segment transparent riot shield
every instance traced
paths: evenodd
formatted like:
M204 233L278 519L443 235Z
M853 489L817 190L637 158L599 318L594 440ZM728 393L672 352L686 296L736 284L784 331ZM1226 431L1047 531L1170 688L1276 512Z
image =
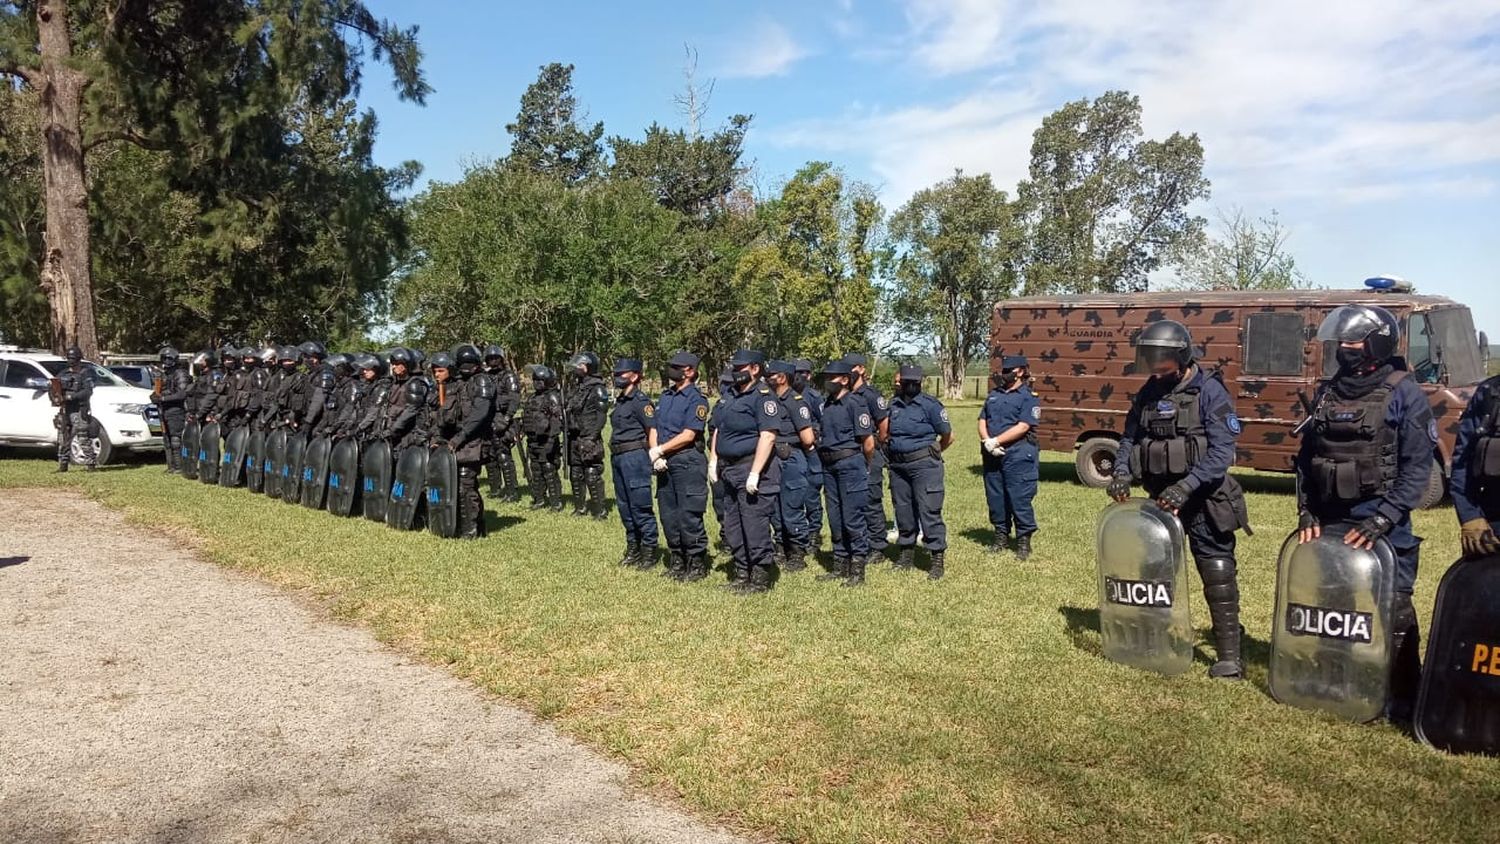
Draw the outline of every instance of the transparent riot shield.
M188 421L184 427L180 442L179 454L180 458L180 470L183 477L190 479L197 479L199 466L198 459L200 432L200 425L194 421Z
M263 472L263 490L266 495L275 498L280 498L283 483L289 436L285 429L277 429L267 434L266 456Z
M1419 739L1430 746L1447 752L1500 755L1500 554L1457 562L1445 573L1438 588L1415 717L1415 730Z
M201 427L199 435L199 445L197 457L199 463L198 470L199 479L205 484L217 484L219 474L221 450L221 426L216 422L210 422Z
M252 492L260 493L264 488L266 451L266 436L265 432L257 430L250 433L244 455L244 467L245 485Z
M374 440L367 445L361 463L361 501L363 513L366 519L384 523L387 514L393 465L390 445L384 440Z
M313 509L323 509L326 495L328 469L332 443L328 437L317 437L310 441L304 454L301 484L301 503L306 507Z
M387 525L402 530L412 530L420 527L419 513L424 500L428 449L423 446L410 446L402 450L397 460L390 490L387 512Z
M1192 664L1195 637L1190 618L1184 530L1179 519L1146 500L1136 499L1108 506L1100 515L1096 534L1100 598L1100 627L1104 655L1113 661L1169 676L1185 672Z
M282 467L281 499L287 503L298 503L300 499L300 490L303 461L308 442L306 436L294 432L288 435L285 462Z
M219 481L221 486L233 488L241 485L244 474L245 462L245 454L250 436L248 427L241 426L232 430L226 438L222 457L220 463L220 476Z
M452 451L446 447L436 447L430 450L425 473L426 501L429 527L432 533L443 538L451 538L457 536L457 495L458 473L456 460Z
M360 471L359 442L350 436L337 441L333 446L328 463L327 492L327 509L331 514L348 517L355 511L358 502Z
M1392 657L1390 620L1394 595L1395 555L1388 541L1380 539L1373 550L1357 549L1342 542L1348 524L1323 525L1321 538L1300 545L1295 531L1282 547L1278 571L1269 668L1269 690L1274 700L1300 708L1323 711L1357 722L1372 721L1383 714L1387 700Z

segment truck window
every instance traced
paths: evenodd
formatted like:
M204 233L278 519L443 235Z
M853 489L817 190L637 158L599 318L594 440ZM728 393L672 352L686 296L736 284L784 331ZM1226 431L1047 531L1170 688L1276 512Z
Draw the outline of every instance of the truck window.
M1451 307L1430 311L1425 316L1426 334L1424 338L1430 359L1431 381L1437 381L1445 371L1452 386L1463 386L1475 384L1483 380L1485 376L1471 313L1467 308ZM1417 339L1413 334L1414 345ZM1423 377L1424 382L1430 379Z
M1438 383L1438 369L1433 359L1428 321L1425 314L1415 313L1408 320L1406 330L1408 338L1407 363L1414 377L1421 383Z
M1252 314L1246 318L1243 373L1250 375L1292 376L1301 374L1303 365L1303 349L1305 340L1303 315L1293 313L1265 312Z

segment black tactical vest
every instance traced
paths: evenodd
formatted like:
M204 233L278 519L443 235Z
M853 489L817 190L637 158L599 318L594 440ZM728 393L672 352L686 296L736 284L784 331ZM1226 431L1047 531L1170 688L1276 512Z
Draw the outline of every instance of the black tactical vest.
M1208 442L1200 408L1200 387L1181 384L1154 402L1143 402L1140 415L1140 439L1136 446L1135 463L1138 478L1173 482L1187 475L1193 465L1207 452Z
M1312 418L1312 452L1309 482L1313 496L1321 502L1350 504L1386 494L1398 475L1398 453L1396 431L1385 423L1388 408L1396 386L1410 374L1404 370L1396 370L1376 388L1358 399L1341 399L1330 388L1325 390Z
M1487 394L1485 404L1480 413L1474 446L1473 458L1468 466L1470 475L1484 492L1500 491L1500 380L1489 382L1484 388Z

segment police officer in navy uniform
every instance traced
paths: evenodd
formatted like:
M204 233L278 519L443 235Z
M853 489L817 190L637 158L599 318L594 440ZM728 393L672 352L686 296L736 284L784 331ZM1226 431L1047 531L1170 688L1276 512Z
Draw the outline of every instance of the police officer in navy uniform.
M886 520L884 508L884 479L883 472L886 465L886 448L888 440L888 400L867 378L867 358L862 354L852 353L846 355L844 359L849 365L853 374L852 392L856 398L864 401L874 422L876 441L876 451L870 462L870 477L866 511L866 530L872 555L880 555L888 545Z
M1500 541L1497 537L1497 528L1500 524L1500 376L1493 376L1479 385L1461 416L1458 434L1453 454L1450 490L1461 529L1462 550L1465 557L1477 558L1500 553Z
M823 471L817 447L807 450L809 487L803 503L809 531L809 552L815 552L821 547L824 512L822 499L824 486ZM793 361L794 375L792 389L801 394L811 413L815 433L821 432L821 415L824 396L812 383L814 368L810 359L797 359Z
M936 580L944 577L947 536L942 512L945 491L944 464L941 455L952 443L952 431L948 412L938 400L922 391L923 369L909 364L898 369L899 390L889 403L889 480L898 534L899 553L894 565L898 569L913 568L918 530L931 556L929 579Z
M1231 399L1217 372L1207 374L1197 365L1188 328L1176 321L1164 320L1149 324L1137 335L1135 371L1152 373L1132 401L1115 461L1114 477L1106 491L1116 502L1129 499L1132 469L1156 504L1181 518L1204 588L1216 644L1217 660L1209 671L1210 678L1241 679L1244 672L1240 653L1239 594L1236 575L1235 530L1249 528L1242 488L1228 472L1235 459L1235 441L1242 428Z
M1041 404L1029 387L1029 366L1025 356L1011 355L1003 357L1001 370L980 412L978 424L986 499L995 536L989 551L999 553L1009 547L1011 527L1015 527L1015 555L1022 561L1027 560L1032 553L1032 537L1038 529L1033 507L1039 479L1039 449L1035 429L1041 418Z
M705 431L705 442L710 442L724 410L733 397L733 373L731 367L726 364L721 370L717 385L717 391L711 404ZM727 550L729 546L726 532L724 527L727 495L726 487L721 477L709 482L710 501L718 528L717 544L720 550Z
M730 589L740 595L769 591L775 580L775 559L772 520L781 483L781 459L777 456L776 441L784 406L761 378L765 359L760 351L741 349L729 361L734 375L734 393L721 416L710 447L709 478L722 478L726 488L725 529L733 561Z
M1394 655L1387 716L1398 722L1410 721L1420 680L1419 631L1412 595L1418 568L1421 538L1413 534L1410 513L1419 506L1429 482L1438 440L1436 426L1427 398L1409 372L1405 360L1396 355L1401 329L1395 316L1383 308L1348 304L1332 310L1321 324L1317 336L1336 357L1339 370L1318 392L1304 430L1297 462L1300 539L1305 542L1320 536L1324 525L1340 524L1345 545L1370 549L1381 536L1387 539L1398 557L1392 623Z
M708 575L708 542L703 520L708 501L707 463L704 453L704 431L708 416L708 403L696 384L700 360L697 355L683 351L668 360L666 375L669 385L663 392L657 404L656 426L650 433L651 444L648 454L658 478L658 503L662 528L668 549L667 575L678 580L700 580Z
M626 550L619 564L646 570L655 565L658 545L658 533L652 498L653 463L649 455L650 433L655 427L656 408L641 388L643 365L639 359L619 358L613 368L613 384L618 393L609 418L611 432L609 445L613 482L617 507L626 537Z
M781 462L781 486L773 519L776 536L776 563L790 573L806 569L805 559L810 545L805 499L811 491L808 475L807 453L816 449L816 441L812 412L803 396L792 388L795 371L793 363L777 360L767 364L767 384L783 406L779 416L776 446L776 453Z
M864 400L853 395L849 388L854 378L852 367L843 359L828 363L823 372L826 393L820 419L819 456L823 469L828 521L833 549L833 568L817 580L843 580L846 587L863 584L869 553L869 539L866 527L866 499L869 489L869 464L875 452L874 421Z

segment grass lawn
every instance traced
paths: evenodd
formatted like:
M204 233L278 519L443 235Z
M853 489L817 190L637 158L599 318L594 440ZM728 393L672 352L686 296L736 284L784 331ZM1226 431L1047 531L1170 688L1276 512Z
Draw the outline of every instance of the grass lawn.
M735 827L790 841L972 842L981 840L1356 841L1493 841L1500 798L1500 760L1444 756L1387 726L1355 726L1278 705L1265 692L1275 553L1296 521L1289 479L1246 473L1255 533L1239 545L1250 682L1231 685L1206 679L1206 654L1191 674L1169 680L1112 664L1100 656L1091 532L1106 496L1072 483L1071 455L1045 453L1037 553L1027 564L981 552L989 536L969 408L948 466L949 575L940 583L878 567L863 590L813 582L814 570L786 577L770 595L742 600L721 590L722 576L690 586L614 566L623 545L619 527L506 505L491 513L491 538L479 543L443 541L166 476L154 466L52 476L50 460L14 456L0 461L0 486L73 486L142 522L187 539L219 563L318 597L337 615L532 710L569 733L631 764L639 781ZM1417 516L1428 545L1416 604L1425 623L1438 577L1458 550L1458 532L1451 508ZM1194 577L1193 614L1205 642L1208 616Z

